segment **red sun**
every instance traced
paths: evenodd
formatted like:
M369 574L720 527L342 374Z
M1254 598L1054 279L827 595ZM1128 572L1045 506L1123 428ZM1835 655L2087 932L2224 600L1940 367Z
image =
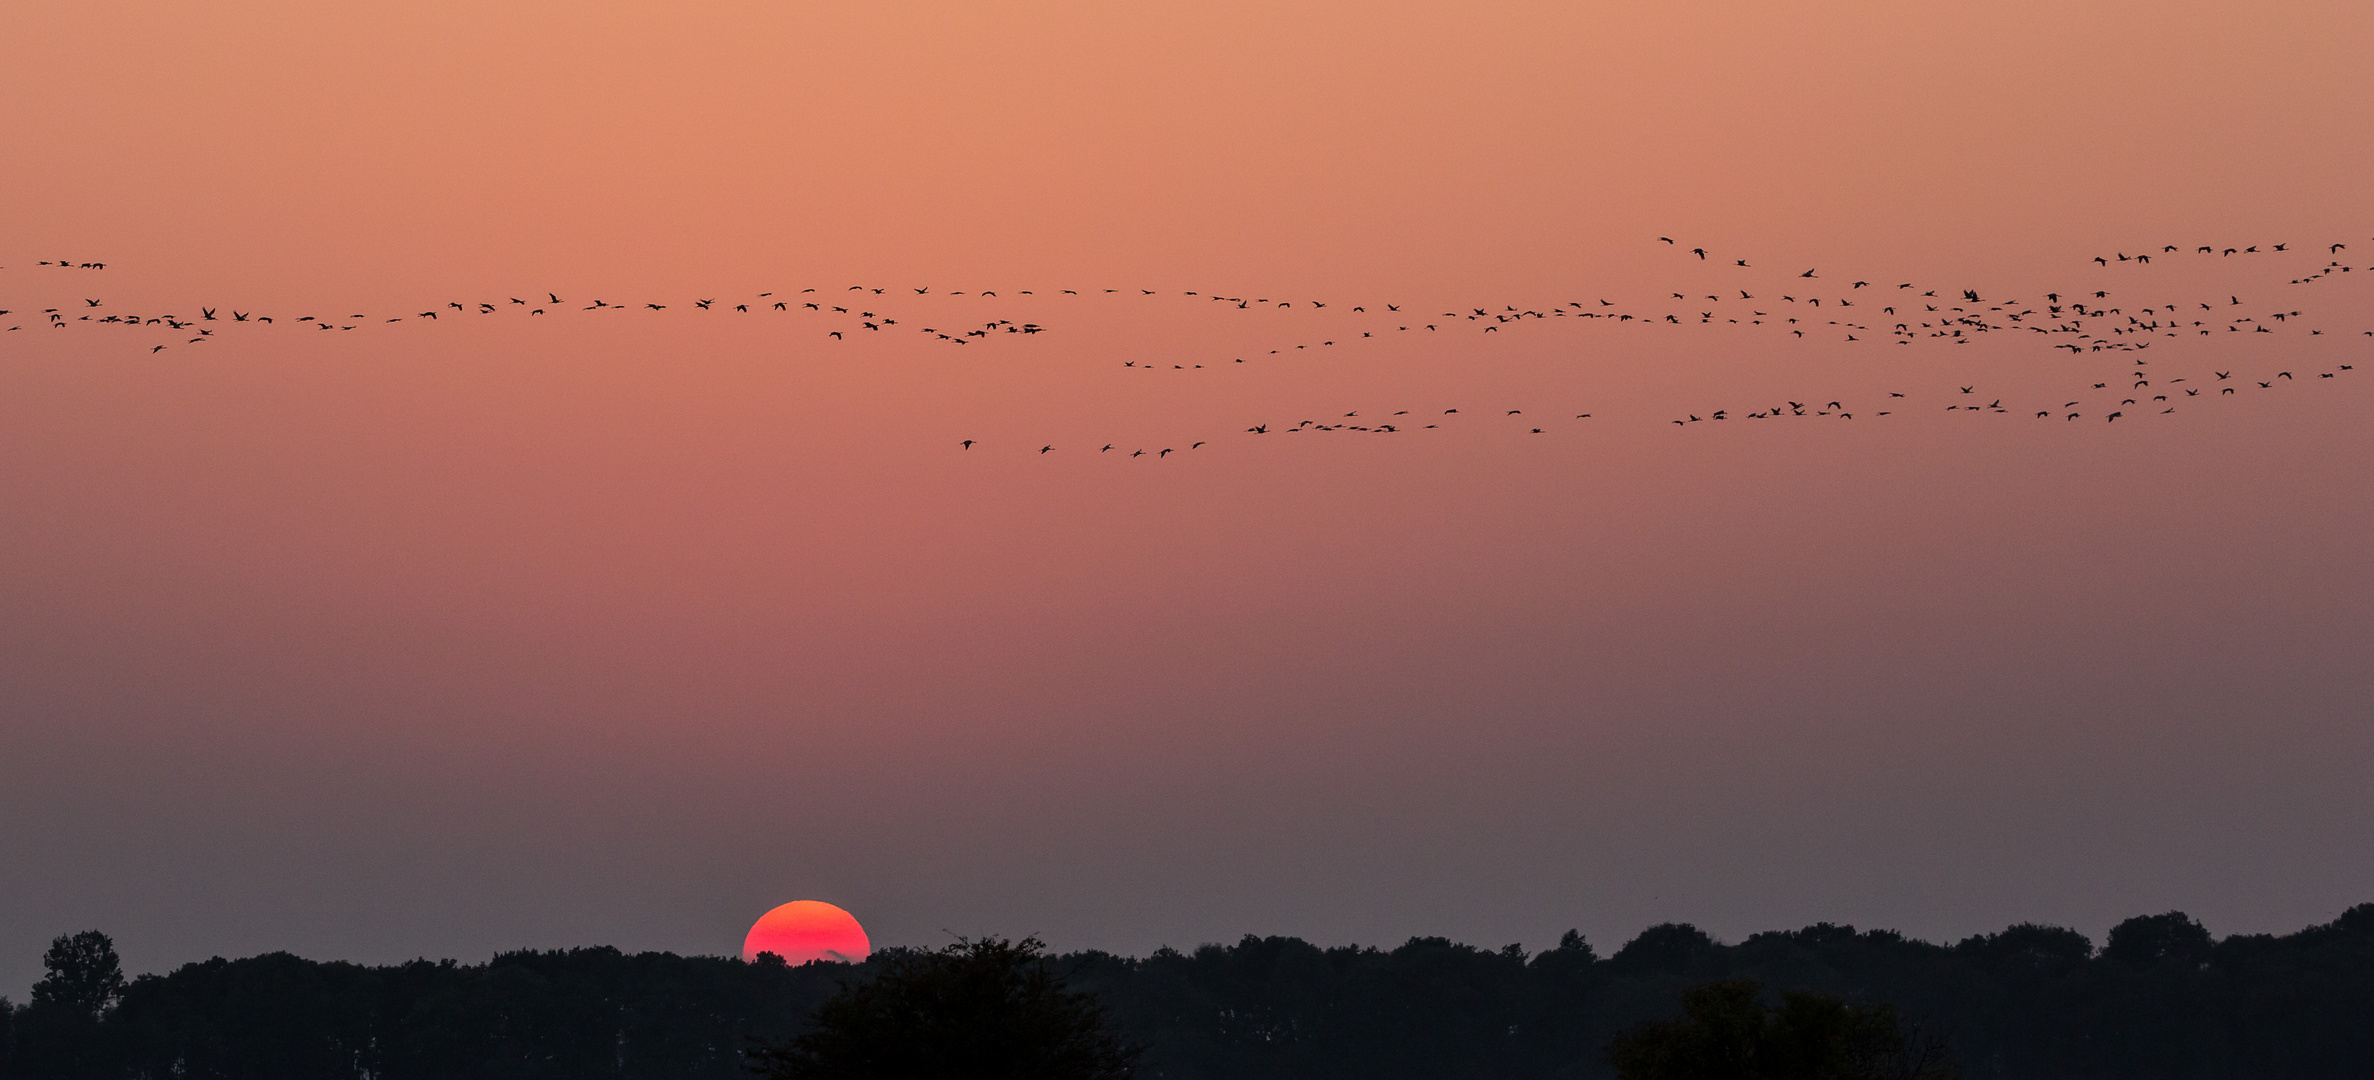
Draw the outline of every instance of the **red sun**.
M745 961L755 961L762 952L774 953L793 966L817 960L851 963L863 962L871 952L869 939L856 919L846 911L829 903L802 900L780 905L759 918L747 933L741 955Z

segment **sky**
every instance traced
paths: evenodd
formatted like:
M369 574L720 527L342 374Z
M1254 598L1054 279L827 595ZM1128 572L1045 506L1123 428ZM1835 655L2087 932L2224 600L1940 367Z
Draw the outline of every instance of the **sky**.
M2035 920L2101 934L2125 916L2181 908L2221 933L2293 930L2374 898L2374 572L2374 340L2374 103L2361 88L2374 11L2344 3L1007 4L18 2L0 64L0 310L0 474L0 990L21 998L52 935L104 928L135 973L274 949L372 963L590 944L730 955L761 912L803 898L848 908L879 947L995 932L1131 953L1267 933L1390 946L1414 934L1543 948L1574 927L1606 953L1650 923L1689 920L1724 938L1830 920L1944 941ZM2054 351L2064 311L1959 344L1888 326L1969 289L1986 305L2087 302L2094 350Z

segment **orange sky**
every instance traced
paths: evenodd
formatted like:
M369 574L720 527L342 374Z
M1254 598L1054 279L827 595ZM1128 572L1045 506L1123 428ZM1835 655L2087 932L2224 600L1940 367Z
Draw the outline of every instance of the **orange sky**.
M724 953L759 911L804 896L848 907L885 943L931 943L941 927L1135 951L1259 932L1381 942L1420 932L1543 945L1575 925L1609 948L1651 921L1691 918L1725 935L1828 918L1940 936L2183 907L2222 932L2299 926L2374 894L2364 790L2373 493L2366 379L2307 379L2374 352L2368 10L2353 4L1294 5L299 4L20 4L0 66L1 307L0 477L0 868L41 886L0 896L0 988L25 983L47 934L107 927L136 969L273 948L368 960L591 942ZM2119 425L2025 425L1941 417L1961 386L2056 408L2106 369L2022 340L1946 349L1793 339L1760 329L1531 324L1500 334L1385 331L1384 302L1418 313L1789 291L1815 266L1834 287L1852 279L2037 299L2046 289L2310 313L2323 334L2167 342L2158 371L2297 370L2307 384ZM901 329L1008 317L1049 331L953 347L921 333L824 338L825 314L693 310L866 282ZM90 298L112 312L269 311L209 344L42 324ZM1895 424L1668 425L1676 416L1896 391ZM1419 439L1244 434L1244 427L1410 410L1446 424ZM2282 242L2287 253L2098 268L2098 253ZM409 317L315 339L295 326L308 313ZM2349 241L2361 276L2291 287ZM422 323L419 310L484 299L501 312ZM1299 303L1241 313L1184 291ZM668 310L585 314L586 297ZM507 300L569 297L537 320Z

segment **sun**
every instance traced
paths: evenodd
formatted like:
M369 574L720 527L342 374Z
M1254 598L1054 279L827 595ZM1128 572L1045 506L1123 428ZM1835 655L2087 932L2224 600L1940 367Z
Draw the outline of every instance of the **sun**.
M869 939L858 921L844 909L825 902L802 900L781 905L760 916L747 933L741 955L745 961L756 961L761 952L775 953L793 966L817 960L848 963L863 962L871 952Z

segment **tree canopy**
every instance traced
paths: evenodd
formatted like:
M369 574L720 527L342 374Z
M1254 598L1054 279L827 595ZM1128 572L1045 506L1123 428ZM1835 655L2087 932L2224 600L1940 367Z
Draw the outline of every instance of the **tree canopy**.
M895 953L871 981L848 984L817 1011L814 1029L784 1045L757 1051L753 1065L773 1080L1124 1080L1138 1052L1108 1029L1106 1011L1091 994L1070 991L1049 964L1039 940L991 938L959 941L937 951Z
M2357 1080L2374 1069L2374 903L2291 934L2216 936L2179 912L2142 916L2114 927L2103 946L2068 928L2021 924L1947 945L1827 923L1724 943L1682 924L1652 927L1604 958L1577 933L1538 953L1420 937L1386 949L1261 936L1132 958L1097 952L1046 955L1035 942L986 940L928 953L889 949L864 964L785 964L597 948L507 953L479 963L417 961L383 966L311 961L283 953L199 962L125 982L104 934L71 935L54 944L35 1000L0 1014L0 1077L9 1080L628 1080L743 1080L752 1066L861 1077L842 1050L913 1038L915 1061L950 1061L954 1047L996 1047L995 1039L923 1016L1007 1016L1038 1045L1088 1047L1087 1053L1038 1059L1113 1064L1098 1038L1143 1047L1132 1076L1183 1080L1615 1080L1617 1043L1657 1030L1686 1043L1692 1030L1752 1031L1760 1062L1789 1061L1787 1046L1854 1047L1882 1008L1905 1031L1941 1037L1967 1080ZM1762 985L1756 995L1698 989L1734 979ZM1101 1030L1084 1023L1091 1007L1103 1010Z
M1777 1005L1765 1004L1761 985L1751 980L1722 980L1694 988L1680 995L1681 1017L1645 1024L1617 1036L1610 1056L1621 1080L1951 1080L1956 1074L1946 1057L1943 1041L1902 1027L1887 1004L1859 1008L1838 997L1800 991L1783 992Z
M118 1059L106 1024L127 986L111 938L95 930L54 938L44 956L45 976L32 987L29 1002L12 1024L11 1064L18 1075L66 1080L104 1077L115 1071Z

